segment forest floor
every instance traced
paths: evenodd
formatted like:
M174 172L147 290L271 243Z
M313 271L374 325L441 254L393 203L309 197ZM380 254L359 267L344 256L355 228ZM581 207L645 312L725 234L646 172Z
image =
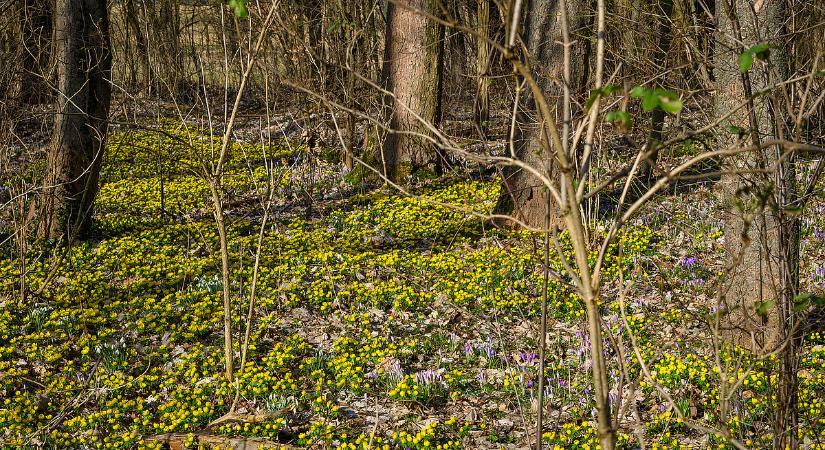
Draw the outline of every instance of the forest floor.
M0 254L0 448L143 448L217 446L224 448L465 449L528 448L533 435L538 382L537 331L543 275L542 236L491 228L471 212L488 213L498 195L498 182L481 176L441 178L417 183L414 197L346 180L339 168L300 146L231 145L224 189L227 207L235 354L240 355L254 286L247 364L237 368L237 385L224 379L221 263L216 226L211 214L208 185L197 172L217 141L204 132L168 120L160 132L123 128L111 136L96 208L97 239L58 252L30 250L22 279L20 261ZM720 434L695 430L718 427L721 376L737 386L726 429L749 448L770 447L769 413L777 359L758 358L731 347L714 353L708 324L718 275L724 261L724 231L718 215L719 203L709 186L700 185L658 199L621 233L610 255L602 315L615 340L608 344L613 404L619 406L619 448L731 448ZM550 448L592 449L596 446L583 306L565 283L550 278L545 437ZM806 446L825 448L825 332L810 332L805 339L800 371L802 436ZM803 225L803 291L821 292L825 281L825 202L820 197ZM642 378L631 340L661 389ZM628 291L620 303L616 280L622 275ZM274 186L265 224L264 214L268 185ZM224 416L237 397L236 415ZM552 257L550 267L561 270L559 257ZM717 355L724 371L715 370ZM460 207L437 206L432 200Z

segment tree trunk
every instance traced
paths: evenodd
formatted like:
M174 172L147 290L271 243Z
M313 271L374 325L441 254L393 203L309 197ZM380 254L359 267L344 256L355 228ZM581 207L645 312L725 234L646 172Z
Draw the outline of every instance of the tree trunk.
M464 87L469 65L473 62L469 57L472 53L468 47L468 43L464 32L452 32L445 35L445 68L447 80L444 84L451 94L456 93L460 96ZM464 0L440 0L440 4L446 13L446 18L459 24L469 24L471 19L469 6L471 2Z
M310 0L305 2L301 2L299 8L301 22L306 46L311 51L311 60L303 63L305 74L305 81L311 83L315 83L320 86L321 92L325 92L327 85L326 65L322 62L326 57L323 46L324 33L323 26L323 14L324 4L319 0Z
M477 90L475 108L475 119L482 133L486 135L489 119L489 83L486 77L488 69L490 56L490 45L489 40L491 35L490 30L490 0L477 0L477 34L476 39L477 45L476 66Z
M133 71L131 79L132 87L138 87L138 74L140 73L145 81L144 87L148 87L149 80L152 78L149 74L151 69L148 50L147 39L144 33L139 14L138 9L135 5L135 0L125 0L124 7L127 34L133 35L135 39L137 52L137 63L132 62Z
M647 146L650 156L641 162L637 175L642 185L634 194L641 195L654 181L654 170L657 163L662 139L662 132L666 115L664 110L657 108L652 111L651 128L648 138ZM655 70L660 73L667 73L667 59L670 43L673 38L671 27L674 5L673 0L660 0L659 5L662 13L657 32L657 46L654 52L653 62ZM664 87L664 79L659 78L655 87Z
M58 66L59 111L56 117L53 137L48 156L44 190L41 199L41 211L38 234L42 238L71 238L86 235L90 229L93 203L98 189L98 181L105 141L110 100L111 59L108 14L105 0L57 0L55 14L57 62Z
M563 124L563 82L564 64L562 37L559 15L562 2L558 0L531 0L525 13L524 39L533 72L550 106L556 105L556 123ZM503 171L503 181L500 196L494 210L495 214L509 215L532 227L544 227L545 209L549 195L536 177L528 172L508 165ZM540 125L535 122L536 112L535 99L525 90L521 95L521 104L518 110L514 142L516 158L529 165L549 173L552 163L552 156L541 151ZM574 97L583 90L587 77L587 55L588 49L584 40L580 39L571 48L571 69L570 92ZM579 0L567 0L567 14L571 38L588 25L585 12L586 3Z
M425 136L432 135L423 121L433 126L439 126L441 117L441 101L443 70L443 41L444 27L425 17L425 14L437 15L439 0L402 0L388 4L385 43L384 86L394 97L387 102L392 105L390 115L390 131L384 142L379 162L386 177L393 180L401 179L416 169L435 163L440 165L435 147Z
M743 251L743 260L737 270L726 297L729 307L737 309L735 326L740 328L737 340L755 349L771 347L776 341L779 315L772 311L765 318L756 313L755 306L761 302L776 302L779 293L780 279L778 270L780 262L778 216L773 188L763 202L754 200L764 191L771 188L774 181L770 174L730 174L723 177L722 185L735 205L727 216L726 229L728 249L733 256ZM777 79L769 74L768 65L756 60L748 72L740 74L738 59L744 50L766 40L780 46L778 38L783 29L784 11L782 0L769 0L762 2L758 17L754 17L749 1L737 1L732 9L726 4L729 0L719 0L716 12L718 27L715 62L717 93L715 97L715 113L718 118L738 108L722 126L726 128L718 133L719 148L756 145L776 135L776 126L772 119L767 95L753 98L753 94L769 87ZM758 152L752 152L730 159L728 171L766 168L777 162L776 148L767 148ZM770 52L770 66L784 75L787 62L781 48ZM743 219L744 214L739 209L749 206L750 201L752 206L745 213L754 213L752 221ZM746 108L740 106L747 101Z
M781 372L776 388L776 413L774 424L774 448L798 448L798 386L796 374L798 368L799 318L794 309L794 300L799 288L799 218L787 211L797 200L796 174L793 157L779 160L781 148L772 147L730 158L728 170L773 169L768 173L724 176L722 185L733 204L726 221L726 233L729 253L741 257L741 263L734 271L726 297L732 323L729 339L757 351L772 351L781 347ZM719 143L722 148L751 145L758 146L766 140L786 135L781 102L773 99L775 94L753 96L788 78L788 49L784 47L785 3L781 0L769 0L755 3L740 1L730 5L727 0L717 1L716 81L716 117L732 112L747 100L747 107L735 112L723 126L732 125L738 133L720 132ZM775 48L761 55L767 62L755 58L751 69L740 74L739 56L754 45L767 42Z
M23 70L20 89L20 100L27 104L40 104L49 102L52 98L53 89L50 85L51 79L51 44L53 31L52 22L52 5L51 0L24 0L21 19L23 30L23 45L21 57L21 66Z
M151 24L148 36L153 65L152 69L154 94L162 97L173 98L183 90L185 75L184 70L183 55L180 48L180 21L179 2L175 0L160 0L152 2L143 2L149 12Z

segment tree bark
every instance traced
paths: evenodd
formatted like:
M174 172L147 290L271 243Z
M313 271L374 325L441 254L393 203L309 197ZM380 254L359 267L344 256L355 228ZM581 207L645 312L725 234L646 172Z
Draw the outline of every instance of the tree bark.
M490 55L490 20L491 0L477 0L477 18L476 29L477 33L476 40L477 45L476 66L477 88L475 109L475 119L482 133L486 135L489 119L489 83L486 77L488 70Z
M638 192L643 192L654 182L654 170L657 163L662 139L662 132L666 115L664 110L657 108L652 111L651 122L651 127L647 143L649 157L642 161L637 175L642 184ZM670 43L673 38L671 27L674 5L673 0L660 0L659 5L662 13L657 32L657 44L653 58L654 68L661 73L667 73L667 59ZM657 87L664 87L664 80L660 78L656 83Z
M772 351L780 347L780 376L776 387L776 404L774 422L774 448L798 448L798 348L800 344L799 318L793 304L799 288L799 216L787 213L797 200L796 172L793 157L779 159L781 149L773 146L729 160L730 170L773 169L769 171L745 176L732 174L723 177L723 186L733 203L726 220L726 234L729 253L742 258L734 271L726 297L732 320L730 339L755 351ZM722 148L749 145L760 146L765 140L787 135L782 109L772 93L755 97L755 93L764 91L787 78L789 72L788 49L784 48L786 14L784 0L770 0L755 2L722 0L717 2L716 80L717 84L716 117L733 112L728 123L740 132L719 134L719 143ZM739 55L758 43L769 43L774 47L763 56L767 62L755 60L749 71L740 74ZM744 100L747 107L737 111Z
M436 147L425 137L431 134L424 122L436 127L440 125L443 69L443 26L428 18L426 14L437 15L439 0L402 0L388 4L385 41L384 86L394 96L386 102L390 105L390 129L378 159L384 175L389 179L398 180L417 169L432 164L440 164Z
M155 95L167 98L173 98L184 90L185 75L183 54L180 47L180 13L178 0L159 0L152 2L143 2L143 6L147 8L150 24L147 44L150 48L152 65L150 72L154 77L152 87Z
M526 11L523 37L533 72L550 106L556 105L556 122L563 125L563 73L564 63L560 17L561 0L530 0ZM494 209L494 214L509 215L532 227L544 227L545 210L549 195L535 176L519 168L508 166L503 171L503 179L500 197ZM517 122L514 139L515 157L525 163L548 173L552 168L552 155L543 153L539 133L541 124L536 123L536 103L532 95L527 92L522 94L517 114ZM579 38L571 49L571 79L569 83L571 95L575 96L583 90L587 79L587 58L588 48L585 40ZM571 39L587 27L586 2L579 0L567 0L566 4Z
M149 57L147 38L141 25L141 20L138 9L135 4L136 0L125 0L124 9L127 35L130 34L134 36L137 50L137 63L131 62L133 68L131 80L132 87L137 87L138 83L138 73L140 73L144 82L144 87L148 89L149 82L152 78Z
M767 0L759 3L756 17L750 1L736 1L733 6L727 4L729 0L721 0L716 3L718 27L715 62L715 74L717 89L714 108L717 118L732 113L717 137L720 148L755 145L776 136L778 132L768 96L754 97L754 93L767 89L778 79L771 71L779 72L779 77L785 76L787 63L779 37L783 31L784 9L782 0ZM781 279L779 271L781 257L779 234L780 220L774 178L771 174L741 174L732 173L723 177L722 185L732 202L726 223L726 239L729 251L733 256L742 252L742 259L726 296L728 305L734 312L737 341L754 349L767 349L776 343L779 316L773 308L766 317L760 317L755 308L761 301L777 304ZM769 168L777 162L777 148L768 148L729 159L727 168L729 172ZM741 53L760 42L770 42L780 48L770 51L768 64L755 60L752 68L746 73L740 73L738 59Z
M38 236L42 238L71 238L85 236L90 229L93 203L98 190L98 182L106 135L111 89L110 85L112 60L110 50L108 13L105 0L57 0L55 13L57 66L58 70L58 109L51 146L48 155L44 189L42 194Z

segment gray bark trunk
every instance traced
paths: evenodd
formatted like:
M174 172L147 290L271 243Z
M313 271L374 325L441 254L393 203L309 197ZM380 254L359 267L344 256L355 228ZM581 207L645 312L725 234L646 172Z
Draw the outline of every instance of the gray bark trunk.
M391 104L390 123L391 130L386 137L378 162L382 167L385 176L394 180L400 179L416 169L432 164L439 164L436 147L425 137L431 134L422 120L436 127L440 125L441 113L441 98L443 71L443 27L426 17L422 12L437 15L438 0L405 0L388 4L384 72L384 85L395 96L386 103Z
M155 95L168 98L173 98L183 91L185 80L185 72L183 55L180 45L180 17L178 0L160 0L152 2L143 2L149 13L151 25L148 35L148 44L150 48L152 64L151 73L154 77L152 85Z
M556 0L531 0L525 12L524 37L534 75L539 83L550 106L556 105L556 124L563 125L563 66L564 62L559 11L563 2ZM497 214L508 214L532 227L544 227L545 211L549 195L533 175L518 168L508 166L503 171L503 182L499 199L493 211ZM542 154L535 100L529 93L523 93L518 112L515 141L515 157L525 163L548 172L552 169L552 155ZM571 49L571 69L570 92L574 97L583 90L587 77L587 54L589 49L583 39L578 39ZM588 26L585 8L586 3L579 0L567 0L566 5L571 38Z
M732 201L726 224L726 233L729 252L733 255L742 254L742 264L737 268L726 298L730 307L737 311L735 316L740 342L752 347L767 348L776 343L779 316L773 310L765 317L759 317L754 306L760 302L777 302L780 289L779 213L774 189L762 203L755 200L761 190L775 186L775 180L772 174L730 174L723 177L722 186ZM777 78L770 75L766 64L756 61L750 71L745 74L739 72L738 58L743 51L760 42L770 42L781 47L778 37L783 29L784 9L782 0L761 1L757 16L752 13L751 1L736 1L732 11L728 11L725 0L719 0L717 4L718 31L716 44L715 71L717 90L715 97L715 113L718 118L737 109L723 125L725 129L718 134L719 148L756 145L776 136L777 131L767 96L752 98L753 94L769 87ZM777 163L777 148L767 148L761 151L730 158L728 170L764 169ZM770 65L783 75L787 63L782 48L777 48L770 52ZM747 220L741 210L744 206L748 213L755 213L752 220ZM738 128L738 133L729 131L730 126Z
M151 68L147 43L138 9L135 4L136 0L125 0L124 7L126 34L134 36L136 47L136 61L131 61L132 72L130 81L134 89L138 86L138 74L145 80L144 87L148 88L148 84L152 77L150 73Z
M729 169L773 169L768 172L745 175L728 175L723 178L723 188L734 202L726 221L726 237L730 254L741 257L741 263L735 268L726 297L732 320L731 340L757 351L772 351L781 347L780 376L776 387L776 404L774 422L774 448L798 448L798 386L796 373L798 369L799 318L794 309L794 299L799 289L799 217L786 211L797 201L796 175L793 157L778 160L782 149L772 145L757 152L731 158ZM722 148L751 145L759 146L766 140L787 135L780 105L772 94L753 96L788 78L788 49L784 47L785 3L781 0L741 1L728 4L726 0L717 1L717 18L719 26L716 44L716 117L732 112L729 124L742 130L738 135L721 133L719 143ZM765 63L755 61L751 69L744 74L739 72L738 57L745 50L764 41L773 45ZM747 100L747 107L733 113L743 102Z

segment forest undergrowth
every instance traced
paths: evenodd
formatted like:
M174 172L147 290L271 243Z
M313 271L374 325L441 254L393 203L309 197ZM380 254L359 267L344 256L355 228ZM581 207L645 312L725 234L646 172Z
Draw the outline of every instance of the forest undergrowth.
M273 187L270 220L264 228L247 360L233 384L224 378L221 262L207 184L197 171L211 156L218 138L169 120L158 129L121 129L110 137L96 209L96 239L51 252L31 247L24 264L5 253L0 261L0 448L161 448L174 432L188 449L209 445L233 448L246 437L259 448L412 449L525 449L533 431L538 382L537 327L543 276L542 235L493 228L474 213L488 214L498 197L499 183L492 176L444 177L419 182L408 197L388 189L360 186L305 146L245 144L231 145L224 185L227 208L236 355L241 355L263 207L261 201ZM715 192L707 185L695 185L689 202L679 192L657 199L620 237L609 256L608 280L630 280L623 318L617 287L604 291L603 315L613 337L606 345L611 360L612 400L619 405L619 448L729 448L723 436L698 432L684 422L656 388L644 380L630 346L632 335L656 382L676 400L681 413L696 423L717 423L720 375L738 383L739 395L727 427L731 434L753 449L772 445L766 417L775 383L775 358L755 358L740 348L724 348L720 357L726 373L716 370L709 334L713 288L724 263L724 233ZM549 281L549 321L544 438L550 448L596 449L587 338L582 332L584 309L564 279ZM825 331L807 333L801 354L800 433L808 448L825 448ZM819 198L803 227L802 292L821 292L825 284L825 199ZM237 420L214 421L224 417L237 397ZM550 270L564 273L560 259L550 259Z

